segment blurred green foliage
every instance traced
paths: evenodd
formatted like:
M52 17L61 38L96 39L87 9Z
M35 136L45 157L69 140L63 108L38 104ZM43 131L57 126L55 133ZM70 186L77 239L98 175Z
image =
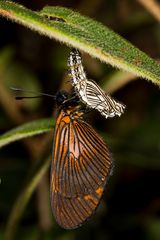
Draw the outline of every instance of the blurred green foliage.
M64 240L91 239L106 239L113 240L121 237L125 240L139 239L143 240L160 240L160 195L159 191L160 171L160 107L159 88L144 80L131 77L120 87L113 91L113 96L127 105L126 111L121 118L104 119L96 112L92 112L86 116L87 120L97 129L107 142L112 152L115 167L107 185L105 194L95 215L83 226L77 230L67 231L60 228L51 215L49 199L49 170L31 198L28 205L23 213L16 235L15 239L47 240L54 239ZM47 117L56 116L56 107L52 100L45 98L40 100L36 99L19 101L15 101L14 95L8 87L13 86L54 94L61 88L68 89L70 85L67 81L67 60L69 49L65 46L41 36L25 28L0 18L0 27L1 31L0 44L0 129L2 134L22 124ZM140 5L135 1L126 0L122 1L117 0L99 1L88 1L86 8L86 1L60 1L55 1L54 4L68 7L94 18L107 25L152 57L158 59L160 55L160 34L159 23ZM0 150L0 239L4 239L4 234L11 210L15 205L16 200L25 189L26 183L31 179L32 173L36 166L46 158L52 154L52 137L46 134L11 144ZM112 78L118 70L101 63L85 54L83 56L88 77L94 79L107 89L107 80ZM33 10L38 10L47 4L53 5L52 1L34 1L18 1Z

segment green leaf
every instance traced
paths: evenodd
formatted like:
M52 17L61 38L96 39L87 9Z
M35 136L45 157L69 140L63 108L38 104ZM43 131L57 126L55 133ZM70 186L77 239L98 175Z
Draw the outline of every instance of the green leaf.
M87 17L82 16L78 13L66 8L60 7L45 7L41 12L35 12L28 9L18 4L12 2L0 0L0 15L19 23L31 29L49 37L52 39L56 39L68 45L78 48L103 61L119 68L133 73L138 76L145 78L152 81L153 83L158 84L160 83L160 65L155 61L130 43L114 32L107 27L102 25L102 24Z
M0 148L10 143L21 139L24 138L32 136L46 132L52 129L53 129L55 122L56 121L52 118L48 118L46 119L38 120L21 125L21 126L9 131L6 133L0 136Z

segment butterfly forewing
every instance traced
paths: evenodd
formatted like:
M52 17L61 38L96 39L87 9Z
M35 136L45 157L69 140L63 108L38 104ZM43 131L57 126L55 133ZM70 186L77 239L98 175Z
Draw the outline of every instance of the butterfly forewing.
M66 114L61 110L57 119L54 140L54 146L53 159L51 173L51 201L52 209L57 221L63 228L70 229L78 227L86 221L94 212L98 205L103 193L105 185L109 175L112 163L111 162L111 157L108 148L104 142L91 126L79 118L74 118L73 116Z

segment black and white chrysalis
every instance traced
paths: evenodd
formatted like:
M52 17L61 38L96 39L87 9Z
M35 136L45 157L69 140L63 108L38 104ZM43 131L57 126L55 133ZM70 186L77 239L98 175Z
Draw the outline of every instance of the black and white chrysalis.
M98 110L103 116L107 118L109 117L113 117L117 115L120 116L124 111L125 107L126 106L116 101L102 90L97 84L97 83L92 80L88 80L82 64L82 61L80 52L76 49L72 49L69 56L68 61L69 73L71 80L71 82L76 92L82 101L84 103L90 108Z

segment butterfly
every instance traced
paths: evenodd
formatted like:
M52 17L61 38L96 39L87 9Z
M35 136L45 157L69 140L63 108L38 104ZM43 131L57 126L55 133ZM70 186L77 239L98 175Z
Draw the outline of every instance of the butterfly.
M60 91L56 96L56 100L58 107L58 115L56 121L54 136L54 141L52 161L51 172L51 178L50 191L52 211L58 224L65 229L73 229L82 225L95 211L99 203L101 198L112 167L112 159L108 148L105 142L87 122L83 118L84 111L78 103L77 95L75 98L70 96L68 93Z
M112 117L117 116L115 115L122 116L120 115L124 112L125 106L125 105L115 100L110 96L103 91L97 84L96 82L92 80L88 80L82 64L82 61L80 52L76 49L72 49L69 56L68 61L69 73L71 80L71 82L76 92L82 101L82 102L86 104L89 108L98 110L105 118Z

